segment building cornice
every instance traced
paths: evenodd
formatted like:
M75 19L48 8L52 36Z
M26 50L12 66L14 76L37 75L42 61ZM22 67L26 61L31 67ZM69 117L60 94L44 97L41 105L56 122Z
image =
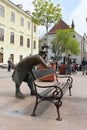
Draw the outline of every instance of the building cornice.
M22 14L29 18L33 17L29 14L31 13L27 13L30 12L26 10L25 12L21 7L20 7L9 0L0 0L7 5L12 7L13 9L18 11ZM20 5L21 5L21 4L20 3Z

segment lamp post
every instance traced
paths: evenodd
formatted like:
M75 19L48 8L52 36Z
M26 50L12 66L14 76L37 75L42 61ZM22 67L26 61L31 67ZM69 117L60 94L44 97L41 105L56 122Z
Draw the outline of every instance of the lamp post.
M3 53L3 47L0 48L0 53Z
M0 63L3 63L3 47L1 47L0 50Z

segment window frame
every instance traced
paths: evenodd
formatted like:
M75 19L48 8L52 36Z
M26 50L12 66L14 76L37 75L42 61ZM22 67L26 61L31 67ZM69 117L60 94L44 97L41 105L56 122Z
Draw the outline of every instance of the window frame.
M27 47L30 48L30 38L27 38Z
M36 25L34 25L34 32L36 32Z
M11 11L11 15L10 18L11 22L15 22L15 12L13 11Z
M22 17L20 17L20 26L24 27L24 18Z
M14 39L15 37L14 32L11 32L10 35L10 43L13 44L14 44Z
M23 46L23 35L20 35L20 46Z
M4 29L2 28L0 28L0 41L4 41Z
M0 4L0 16L5 17L5 7L4 6Z
M36 41L34 39L34 44L33 49L36 49Z
M30 30L30 21L28 21L27 24L27 29Z

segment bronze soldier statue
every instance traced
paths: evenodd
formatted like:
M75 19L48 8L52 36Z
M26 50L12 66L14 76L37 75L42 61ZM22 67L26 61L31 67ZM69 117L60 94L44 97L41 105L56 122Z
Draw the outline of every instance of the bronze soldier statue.
M16 90L15 91L15 96L18 98L24 99L24 94L22 94L20 90L20 86L23 81L26 82L27 82L28 85L31 91L31 95L35 95L34 87L32 81L32 69L36 66L40 64L44 67L47 68L51 68L48 66L47 65L44 60L40 55L36 54L36 55L29 56L20 61L16 66L12 75L12 78L15 83Z

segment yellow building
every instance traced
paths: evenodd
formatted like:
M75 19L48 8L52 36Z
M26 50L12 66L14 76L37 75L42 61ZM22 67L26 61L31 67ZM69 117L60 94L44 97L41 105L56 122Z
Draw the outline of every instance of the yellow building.
M24 11L21 4L17 5L16 5L9 0L0 0L0 64L7 64L8 58L11 58L14 64L18 63L21 59L25 57L30 55L37 54L38 52L38 26L33 23L32 24L30 12L28 11Z

